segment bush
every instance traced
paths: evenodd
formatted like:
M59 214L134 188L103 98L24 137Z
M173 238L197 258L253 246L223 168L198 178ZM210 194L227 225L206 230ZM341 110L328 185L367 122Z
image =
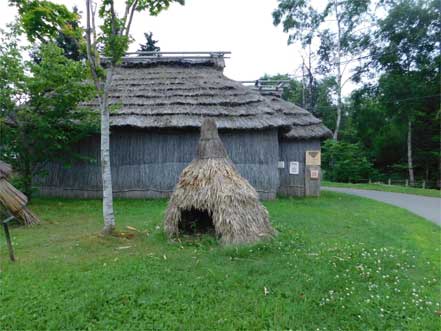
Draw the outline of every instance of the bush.
M356 182L365 181L370 178L376 177L380 174L373 168L373 164L369 161L363 148L358 144L354 144L331 140L327 140L323 146L323 165L325 172L325 179L328 180L338 182Z

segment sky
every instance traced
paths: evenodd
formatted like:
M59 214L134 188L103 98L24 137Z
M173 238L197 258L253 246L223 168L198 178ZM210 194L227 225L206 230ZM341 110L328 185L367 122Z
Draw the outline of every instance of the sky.
M227 60L224 72L226 76L235 80L255 80L266 74L289 74L299 76L301 72L301 55L302 49L297 45L287 45L288 35L282 31L281 27L275 27L272 22L272 12L277 6L278 0L186 0L185 7L174 3L168 10L163 12L156 17L150 17L145 12L136 14L133 22L131 34L136 40L131 46L130 51L136 51L139 43L145 42L143 33L151 31L162 51L232 51L231 58ZM4 27L9 22L13 20L16 13L15 8L8 7L8 0L0 0L0 28ZM85 0L51 0L57 3L61 3L71 8L76 5L83 13ZM115 0L122 7L124 0Z
M232 51L231 59L227 60L225 74L229 77L236 80L254 80L265 74L289 73L294 74L301 62L298 50L295 46L287 46L287 36L280 27L274 27L272 21L272 12L277 6L277 0L187 0L185 7L174 3L168 10L163 12L158 17L150 17L145 13L137 13L133 22L132 35L137 41L130 48L136 51L139 43L144 42L143 32L152 31L162 51ZM16 10L8 6L8 0L0 0L0 27L3 27L15 17ZM83 10L85 0L54 0L54 2L66 4L69 8L75 5ZM115 1L123 4L121 0Z

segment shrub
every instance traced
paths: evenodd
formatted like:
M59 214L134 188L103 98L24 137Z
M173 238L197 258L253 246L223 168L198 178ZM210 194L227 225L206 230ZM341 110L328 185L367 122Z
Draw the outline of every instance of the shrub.
M325 172L325 179L338 182L357 182L364 181L370 178L379 176L377 172L373 167L373 164L369 161L363 148L358 144L354 144L340 141L328 140L323 144L323 165Z

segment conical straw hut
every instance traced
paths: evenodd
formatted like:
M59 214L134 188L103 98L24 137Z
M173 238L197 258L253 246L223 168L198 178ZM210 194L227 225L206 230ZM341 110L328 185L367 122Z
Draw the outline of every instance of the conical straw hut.
M7 180L12 172L12 169L10 165L0 160L0 205L3 205L9 213L16 217L19 221L26 225L36 224L40 223L39 219L26 207L28 200L24 194L18 190L11 184Z
M256 190L243 178L239 175L230 159L222 142L219 137L215 121L211 119L205 119L202 124L197 156L182 172L174 192L171 197L165 219L165 230L169 237L177 237L182 234L200 232L214 232L223 244L239 244L252 243L263 239L272 237L275 233L270 224L267 209L260 203Z

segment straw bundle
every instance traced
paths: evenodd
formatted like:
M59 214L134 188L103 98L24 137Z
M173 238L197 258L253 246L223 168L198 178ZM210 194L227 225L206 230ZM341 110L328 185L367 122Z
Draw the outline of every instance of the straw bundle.
M188 229L188 223L206 222L203 218L209 218L214 228L214 232L223 244L239 244L250 243L274 236L275 232L270 225L268 212L259 201L257 192L245 179L241 177L228 157L225 149L218 135L216 124L213 119L206 119L203 123L201 130L201 137L198 148L198 156L182 173L169 203L165 221L165 231L171 237L177 237Z
M26 196L9 183L7 179L10 175L13 169L7 164L1 161L0 162L0 204L2 205L13 215L20 221L26 225L36 224L40 223L39 219L26 207L28 200Z

